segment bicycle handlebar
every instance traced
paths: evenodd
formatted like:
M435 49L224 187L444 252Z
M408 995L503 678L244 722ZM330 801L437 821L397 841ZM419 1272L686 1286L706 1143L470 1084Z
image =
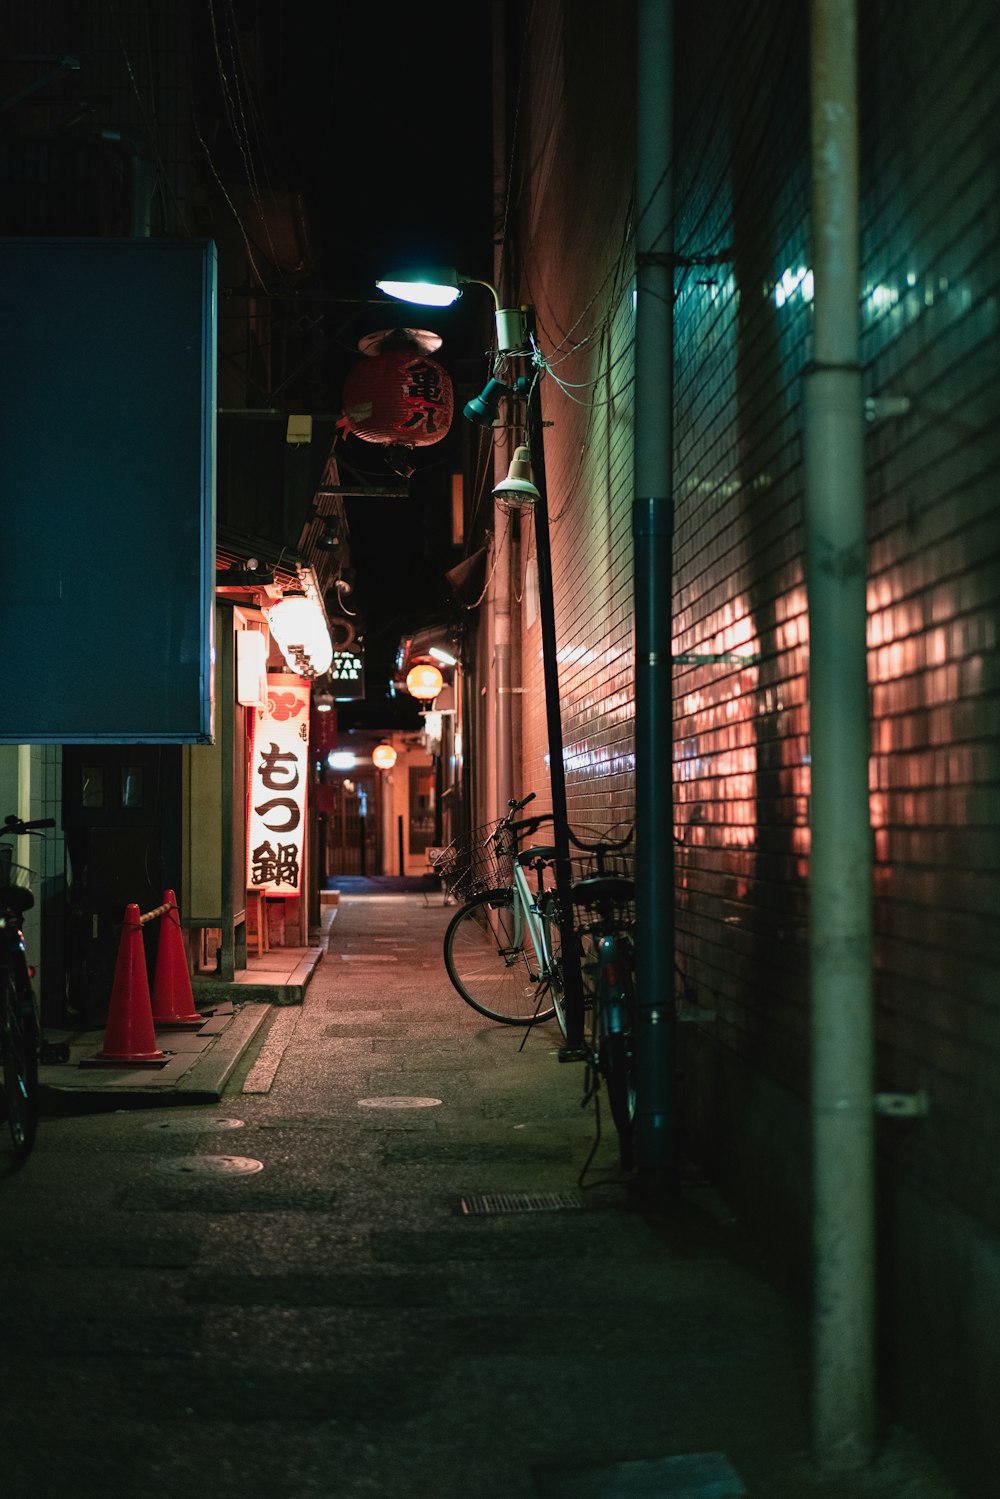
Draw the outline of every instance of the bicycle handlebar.
M52 818L37 819L30 821L23 821L14 815L9 813L0 827L0 836L20 836L39 829L56 826L56 820Z
M519 801L512 798L508 803L510 812L500 825L501 829L512 832L518 837L532 834L543 822L554 822L554 815L550 813L543 814L518 822L513 821L513 814L535 799L536 793L532 792ZM605 840L589 843L582 840L568 826L566 831L569 841L577 848L587 853L620 851L628 846L634 837L635 825L633 824L624 838L619 841Z
M519 801L513 798L509 799L508 806L511 813L513 813L521 810L533 800L535 799L537 793L531 792Z
M610 852L619 851L627 847L633 840L635 829L634 823L624 838L618 841L603 840L593 843L587 843L578 838L571 829L567 829L568 838L576 847L586 852L595 852L599 851Z

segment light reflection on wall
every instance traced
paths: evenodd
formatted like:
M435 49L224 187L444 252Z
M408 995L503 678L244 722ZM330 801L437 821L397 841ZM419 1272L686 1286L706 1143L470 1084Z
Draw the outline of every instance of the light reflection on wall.
M755 728L755 698L760 672L759 663L720 662L678 667L679 707L675 747L679 835L686 850L721 848L725 853L726 894L739 900L746 895L751 868L745 854L756 846L756 794L757 748ZM678 645L678 654L711 656L756 655L759 646L745 598L727 601L695 631L686 631ZM678 859L679 892L690 890L692 869L684 857Z
M969 715L965 705L982 695L985 662L997 646L997 624L992 612L976 608L974 598L964 598L961 585L950 581L916 595L904 593L913 576L900 568L873 579L868 588L868 656L873 718L872 756L870 763L870 810L874 844L874 886L876 895L907 896L919 884L918 866L932 867L937 858L938 829L965 827L969 821L969 787L976 782L975 745L961 727Z

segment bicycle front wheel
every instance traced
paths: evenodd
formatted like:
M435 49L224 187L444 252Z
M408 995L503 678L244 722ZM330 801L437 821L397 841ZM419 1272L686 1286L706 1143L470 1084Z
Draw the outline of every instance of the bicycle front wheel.
M5 966L0 983L0 1063L3 1073L3 1094L7 1123L13 1147L14 1163L18 1166L26 1159L34 1144L37 1124L38 1032L33 1001L26 974L21 985L9 966Z
M551 994L552 974L542 974L531 944L517 938L513 891L507 889L485 892L463 906L452 919L445 933L444 952L446 971L457 992L472 1007L487 1018L503 1024L529 1025L549 1020L555 1013Z

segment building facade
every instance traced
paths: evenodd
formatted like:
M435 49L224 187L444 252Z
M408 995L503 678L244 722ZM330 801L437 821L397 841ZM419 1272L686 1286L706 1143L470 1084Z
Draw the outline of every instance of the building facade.
M1000 252L995 183L998 127L990 96L1000 43L993 5L972 0L943 10L924 3L859 6L860 274L857 311L864 418L875 1087L927 1111L875 1122L880 1390L888 1409L930 1438L957 1467L996 1464L994 1405L1000 1296L1000 1195L993 1143L1000 1093L996 927L1000 872L996 642L1000 574L997 316ZM787 1283L806 1295L811 1273L810 1062L810 653L804 505L804 384L813 354L809 8L792 3L722 4L706 26L704 8L679 2L674 13L673 151L663 154L672 189L673 365L662 421L672 421L674 733L656 773L673 781L677 998L692 1021L679 1029L681 1150L710 1172ZM534 2L497 21L497 283L504 305L530 305L537 319L567 801L573 822L608 830L635 815L634 559L631 519L635 426L636 230L650 204L635 199L637 50L643 7ZM497 619L512 620L515 791L547 791L547 745L535 549L530 516L496 512L493 592L480 643L480 670L496 674ZM485 822L498 778L495 758L479 806ZM523 403L506 413L519 441ZM510 450L498 444L496 471L504 474Z

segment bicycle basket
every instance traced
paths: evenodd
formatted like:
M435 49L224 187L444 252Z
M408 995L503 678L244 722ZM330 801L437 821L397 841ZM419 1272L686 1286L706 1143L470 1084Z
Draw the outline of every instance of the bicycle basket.
M515 846L513 838L497 840L495 835L503 823L495 822L480 827L459 838L431 858L432 865L451 893L460 900L466 900L483 891L512 885L513 879L513 858Z
M12 850L0 844L0 888L11 889L15 888L30 890L37 882L37 877L34 871L27 867L11 861Z
M621 850L603 852L600 860L592 853L577 854L573 860L573 899L578 911L578 919L590 930L606 929L630 933L635 928L634 852L630 846Z

